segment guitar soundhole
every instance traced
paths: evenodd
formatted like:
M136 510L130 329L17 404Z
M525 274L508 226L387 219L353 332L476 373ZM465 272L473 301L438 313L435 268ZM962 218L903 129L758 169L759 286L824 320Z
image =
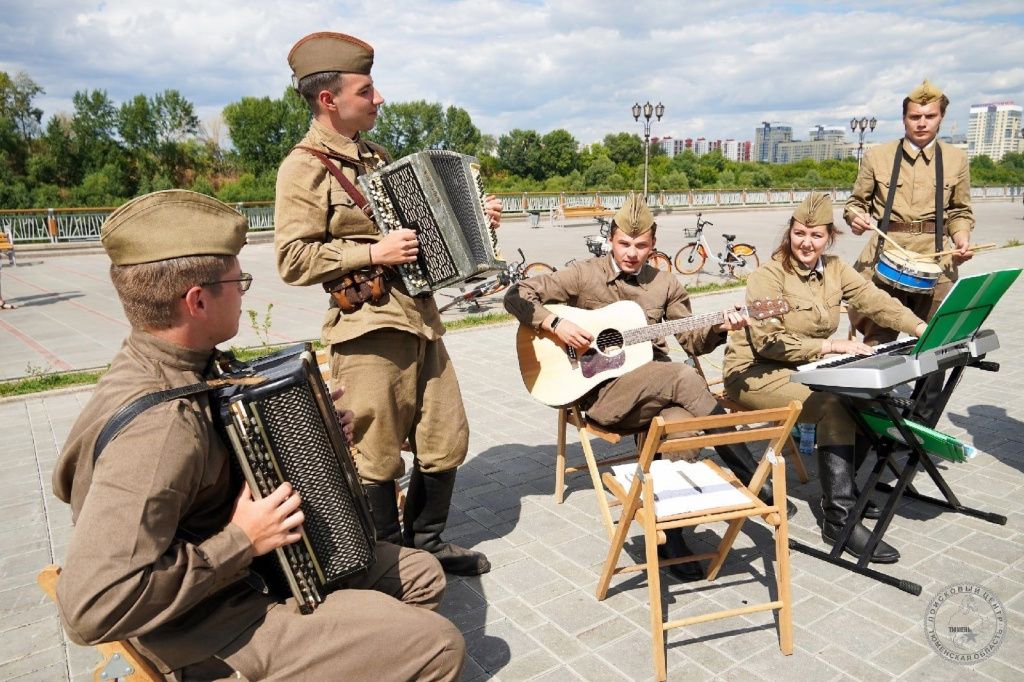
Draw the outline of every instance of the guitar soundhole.
M619 350L623 347L623 336L618 330L612 329L605 329L598 333L595 346L603 353Z

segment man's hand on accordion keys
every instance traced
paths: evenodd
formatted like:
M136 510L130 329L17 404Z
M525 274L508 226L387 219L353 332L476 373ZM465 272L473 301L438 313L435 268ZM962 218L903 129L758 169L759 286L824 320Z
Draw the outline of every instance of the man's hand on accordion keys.
M354 412L340 408L337 403L344 394L346 388L340 387L331 391L331 398L335 405L335 409L342 427L342 430L349 446L353 446L354 418Z
M497 229L500 225L502 214L502 205L500 199L493 195L487 195L485 198L485 215L489 218L491 228Z
M300 539L300 527L305 518L299 507L301 501L299 495L289 483L285 482L266 497L259 500L253 498L248 484L244 484L236 502L231 521L245 532L253 546L254 556L261 556L277 548L296 542Z
M370 256L373 265L397 265L415 262L418 252L419 243L415 231L408 229L400 229L389 232L379 241L370 246Z

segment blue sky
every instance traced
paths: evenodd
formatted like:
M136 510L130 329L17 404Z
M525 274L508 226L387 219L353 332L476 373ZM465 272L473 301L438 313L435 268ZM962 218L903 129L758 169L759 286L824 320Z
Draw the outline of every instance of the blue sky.
M70 109L75 90L105 89L114 101L175 88L196 105L203 120L212 130L223 106L244 96L279 96L290 81L285 55L297 38L318 29L353 33L376 47L374 78L387 100L425 99L465 107L483 132L498 135L513 128L568 129L582 142L597 140L610 132L641 130L628 111L635 101L664 102L667 115L654 126L653 135L751 139L761 120L791 124L798 138L815 124L847 126L851 116L874 115L880 124L869 140L900 136L900 100L926 76L945 90L952 101L943 131L965 133L971 103L1012 100L1024 105L1024 4L1017 0L954 2L938 0L754 3L718 0L700 2L516 0L329 2L252 0L248 2L113 0L0 0L0 71L25 71L47 91L38 101L47 116Z

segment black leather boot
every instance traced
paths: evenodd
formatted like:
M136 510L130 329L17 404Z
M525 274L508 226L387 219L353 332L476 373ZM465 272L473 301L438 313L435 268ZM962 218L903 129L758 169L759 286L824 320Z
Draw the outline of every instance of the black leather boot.
M659 558L677 558L691 555L695 553L688 548L683 538L682 529L677 528L665 530L666 541L663 545L659 545L657 549ZM699 561L676 564L668 567L669 572L678 580L682 582L691 582L704 579L705 575L702 567Z
M868 439L858 433L856 440L855 448L854 491L855 499L860 497L860 491L856 483L856 475L862 466L867 456L870 446ZM875 520L881 518L881 510L872 499L869 498L861 516L868 519Z
M376 531L376 540L402 545L402 536L398 518L398 512L395 483L391 481L380 483L364 483L363 487L368 499Z
M818 446L817 453L819 478L823 492L821 504L824 515L822 530L823 541L833 544L847 521L849 514L856 502L854 491L854 477L855 447L850 445ZM863 554L871 533L859 520L845 546L845 551L858 558ZM871 558L873 563L895 563L901 556L895 548L880 540Z
M446 572L458 575L478 575L488 572L492 566L483 554L443 541L440 536L446 526L457 470L426 474L415 464L410 480L403 516L403 539L406 546L430 551L437 558Z
M730 469L744 485L748 485L752 479L758 464L747 446L741 442L737 444L719 445L713 446L716 451ZM758 495L759 500L769 505L774 503L772 483L768 479L763 485ZM795 514L797 509L794 503L786 499L786 510L787 518L792 518ZM725 429L708 429L707 433L715 433L731 431L736 429L729 427ZM719 404L711 414L715 415L728 413Z
M909 419L931 428L935 426L941 415L938 409L938 403L944 385L946 372L935 372L922 379L923 384L919 390L916 405Z

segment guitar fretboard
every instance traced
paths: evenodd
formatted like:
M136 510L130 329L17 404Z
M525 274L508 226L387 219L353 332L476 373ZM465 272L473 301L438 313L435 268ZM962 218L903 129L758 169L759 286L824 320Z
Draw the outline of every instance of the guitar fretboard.
M647 342L673 335L697 329L707 328L724 322L725 318L723 311L719 311L660 323L643 327L622 331L624 346L642 342ZM737 311L742 316L747 316L749 310L745 307Z

